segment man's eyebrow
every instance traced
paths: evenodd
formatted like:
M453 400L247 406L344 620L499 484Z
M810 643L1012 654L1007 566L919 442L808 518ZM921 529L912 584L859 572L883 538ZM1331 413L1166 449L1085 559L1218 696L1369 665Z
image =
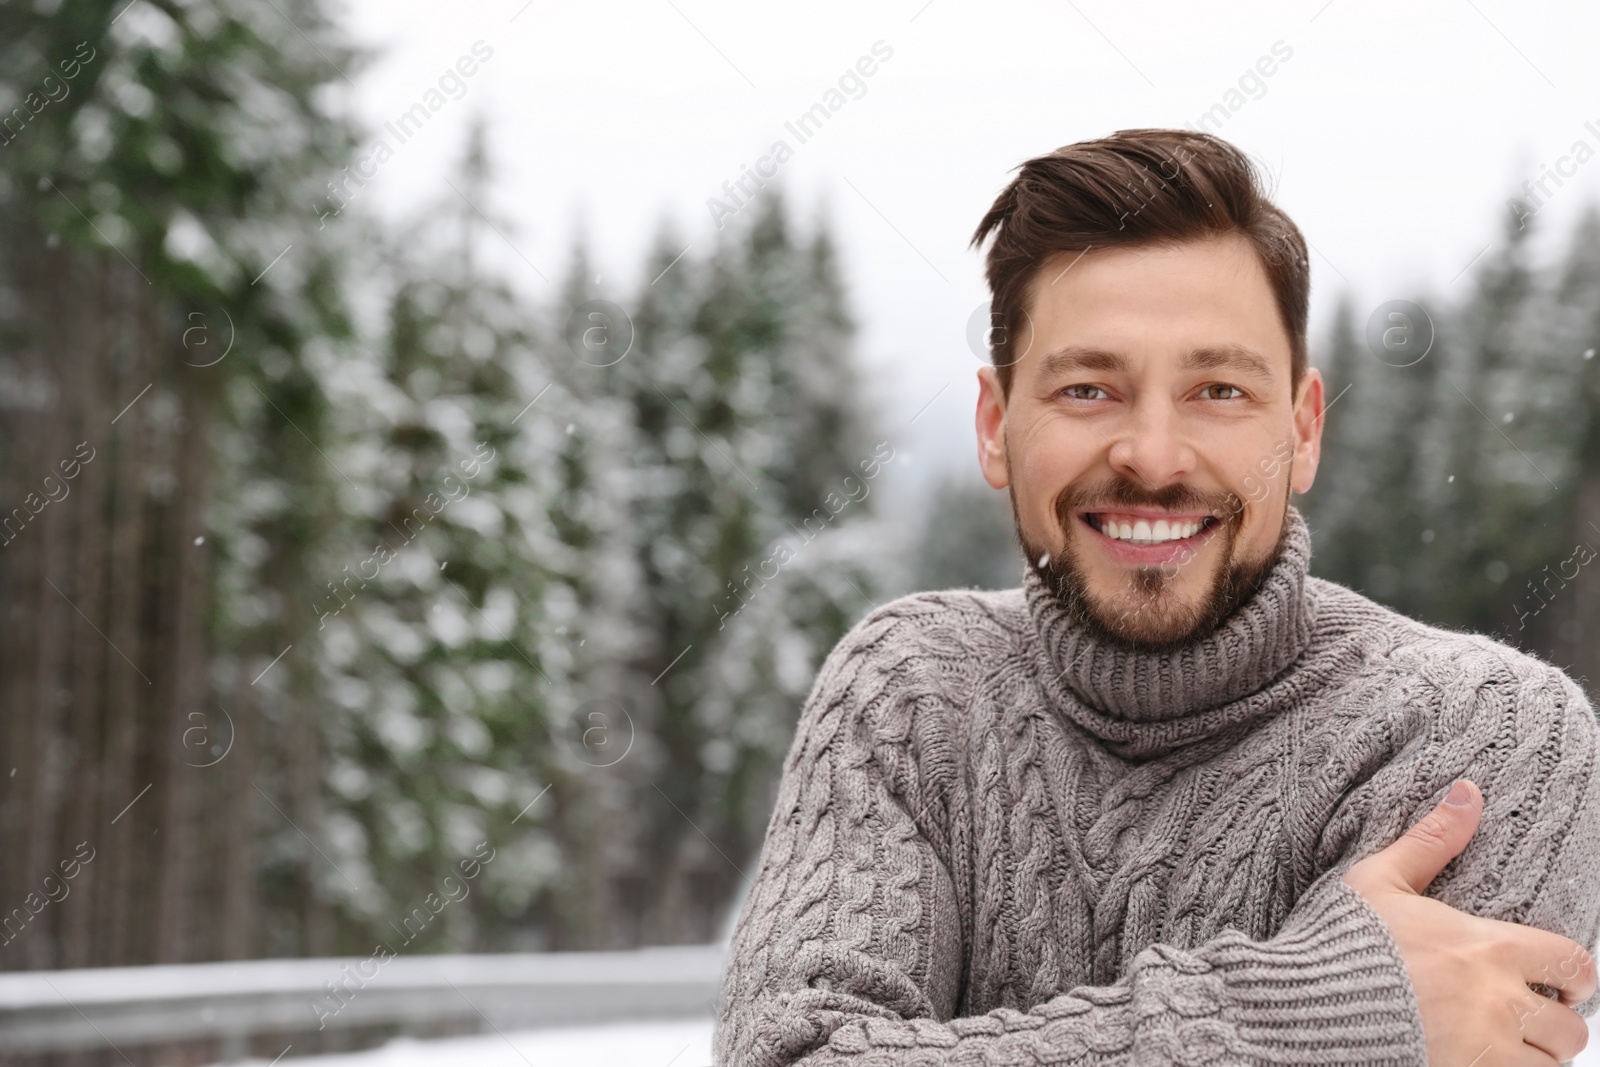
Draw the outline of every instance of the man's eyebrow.
M1196 348L1188 353L1179 366L1185 370L1210 370L1222 368L1232 368L1263 381L1270 383L1277 379L1268 360L1255 350L1241 344L1234 343Z
M1277 380L1269 361L1253 349L1240 343L1197 347L1186 354L1179 365L1181 370L1209 370L1229 368L1269 383ZM1126 373L1129 368L1129 361L1121 353L1090 347L1069 345L1046 355L1041 360L1039 372L1041 377L1050 378L1078 371L1094 371L1106 373Z
M1084 370L1111 373L1123 373L1128 369L1128 360L1119 353L1096 348L1070 345L1044 356L1040 362L1039 375L1050 378L1076 371Z

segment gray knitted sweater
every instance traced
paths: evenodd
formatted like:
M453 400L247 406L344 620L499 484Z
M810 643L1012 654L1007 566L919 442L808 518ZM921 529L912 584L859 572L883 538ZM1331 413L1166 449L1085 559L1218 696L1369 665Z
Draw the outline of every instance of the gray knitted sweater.
M716 1062L724 1067L1095 1064L1427 1064L1420 1014L1404 964L1381 918L1339 877L1353 863L1394 841L1463 775L1481 786L1486 808L1477 834L1432 884L1427 895L1472 914L1546 928L1593 948L1600 926L1600 729L1585 695L1561 670L1486 637L1432 628L1392 612L1342 586L1308 575L1310 532L1292 507L1286 549L1260 589L1216 634L1172 656L1134 654L1096 642L1067 620L1031 569L1021 589L914 594L874 610L838 643L818 674L785 764L762 855L732 940L715 1040Z

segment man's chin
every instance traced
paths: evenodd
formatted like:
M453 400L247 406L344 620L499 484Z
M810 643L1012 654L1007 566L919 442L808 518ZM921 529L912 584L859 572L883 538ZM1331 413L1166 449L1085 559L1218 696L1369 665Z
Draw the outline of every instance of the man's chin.
M1282 540L1267 556L1254 560L1237 560L1231 539L1220 556L1207 562L1204 574L1194 568L1201 562L1195 559L1177 575L1159 567L1127 569L1111 576L1082 568L1072 548L1051 558L1037 548L1029 550L1029 560L1069 617L1094 639L1133 651L1161 653L1178 650L1210 636L1252 597L1281 552Z
M1174 650L1197 641L1216 629L1225 620L1212 618L1206 607L1215 594L1216 580L1213 575L1207 588L1198 592L1168 588L1154 593L1124 589L1108 595L1101 592L1095 579L1090 579L1090 588L1077 598L1071 614L1091 635L1104 642L1142 651L1161 652Z

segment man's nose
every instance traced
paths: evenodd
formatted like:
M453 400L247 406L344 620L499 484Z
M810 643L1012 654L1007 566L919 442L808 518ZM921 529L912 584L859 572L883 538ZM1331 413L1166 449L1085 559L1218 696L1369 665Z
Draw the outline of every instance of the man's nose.
M1182 480L1195 472L1196 454L1188 439L1186 427L1174 405L1168 400L1141 399L1133 404L1125 418L1109 432L1111 443L1109 462L1113 468L1125 476L1154 488L1159 488Z

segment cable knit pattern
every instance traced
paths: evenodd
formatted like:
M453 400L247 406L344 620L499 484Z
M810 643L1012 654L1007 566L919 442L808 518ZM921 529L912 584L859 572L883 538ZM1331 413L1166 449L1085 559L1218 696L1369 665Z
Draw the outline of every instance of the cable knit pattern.
M1538 926L1594 948L1600 929L1600 731L1583 692L1559 669L1485 637L1428 627L1309 573L1310 535L1293 508L1285 550L1259 590L1220 631L1175 655L1137 654L1098 643L1070 622L1030 570L1020 590L919 593L878 608L841 640L820 670L786 760L761 859L731 945L714 1048L723 1067L1098 1064L1350 1064L1424 1067L1426 1057L1416 997L1389 931L1363 898L1339 879L1351 864L1394 841L1463 775L1480 784L1486 804L1480 830L1430 887L1428 895L1475 915ZM1578 1008L1592 1016L1600 995Z

